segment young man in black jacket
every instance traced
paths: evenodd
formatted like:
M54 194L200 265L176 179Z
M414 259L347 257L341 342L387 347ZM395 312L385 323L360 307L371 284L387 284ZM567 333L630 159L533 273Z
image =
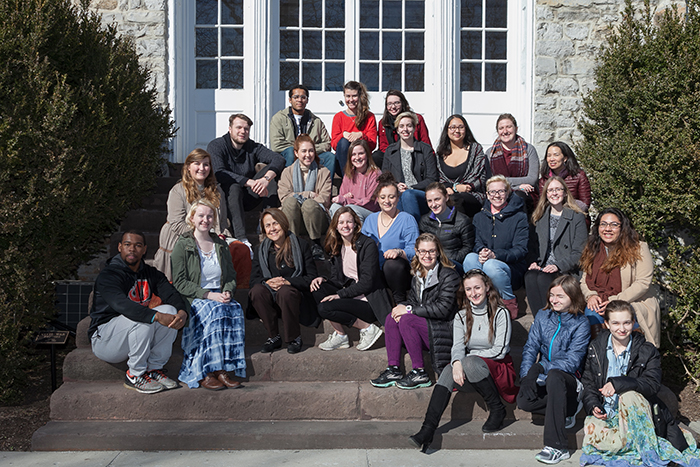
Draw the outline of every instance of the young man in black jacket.
M99 358L110 363L117 363L127 360L127 369L124 386L142 393L154 393L178 387L178 383L167 377L162 369L170 358L177 331L183 327L187 318L185 302L163 273L144 263L142 259L146 251L146 240L142 232L128 231L123 234L118 246L119 254L113 257L99 274L94 287L94 296L89 333L94 354Z

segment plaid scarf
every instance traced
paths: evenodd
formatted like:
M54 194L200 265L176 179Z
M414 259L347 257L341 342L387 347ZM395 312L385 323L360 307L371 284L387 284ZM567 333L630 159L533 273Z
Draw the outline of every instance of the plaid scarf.
M504 150L501 140L496 140L492 147L490 163L493 175L502 175L506 177L522 177L526 176L528 172L527 151L527 144L521 136L516 135L515 145L511 151ZM507 160L505 153L510 152L510 156Z

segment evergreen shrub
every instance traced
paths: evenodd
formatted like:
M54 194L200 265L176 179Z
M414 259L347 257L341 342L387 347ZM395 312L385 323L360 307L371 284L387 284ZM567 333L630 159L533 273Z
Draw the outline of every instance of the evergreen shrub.
M43 326L54 311L54 288L51 281L70 277L79 265L91 257L115 228L119 219L154 186L156 175L163 161L164 141L174 133L169 109L158 106L148 70L140 65L134 45L129 39L118 36L114 27L103 27L98 16L88 10L87 0L76 6L69 0L0 0L0 281L0 403L16 402L31 348L29 344L34 331Z
M663 352L670 358L664 358L666 369L683 368L679 371L666 372L666 376L690 377L698 383L700 374L700 249L696 242L700 237L700 86L700 0L687 0L687 12L671 9L657 15L647 0L640 9L634 9L631 0L627 0L622 23L609 37L595 73L597 87L584 100L584 118L579 125L583 138L577 149L581 161L590 177L595 198L594 203L598 210L612 205L621 208L630 216L639 232L664 257L656 269L658 282L673 296L662 332Z

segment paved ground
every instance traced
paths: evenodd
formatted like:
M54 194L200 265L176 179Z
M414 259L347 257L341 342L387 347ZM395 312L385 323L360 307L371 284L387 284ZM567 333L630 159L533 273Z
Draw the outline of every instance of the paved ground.
M0 452L0 466L6 467L55 466L86 467L132 467L137 466L160 467L214 467L218 466L273 467L279 466L300 467L328 466L339 467L420 467L437 466L464 467L544 466L533 458L537 451L521 450L443 450L430 452L426 455L416 450L373 450L355 449L347 450L276 451L201 451L137 452L132 451L110 452ZM562 461L559 465L563 467L578 466L580 452L576 451L570 460Z

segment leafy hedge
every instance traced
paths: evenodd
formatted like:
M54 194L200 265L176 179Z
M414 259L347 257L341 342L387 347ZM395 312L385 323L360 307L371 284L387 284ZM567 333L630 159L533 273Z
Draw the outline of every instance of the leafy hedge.
M585 118L579 126L584 138L578 148L580 159L590 177L597 207L617 206L629 214L640 233L665 257L657 272L659 281L675 299L665 323L663 335L665 353L681 359L666 359L668 367L679 363L683 368L678 376L687 375L698 381L700 373L700 250L695 242L700 236L700 84L700 0L688 0L685 15L668 9L654 22L655 13L647 0L640 10L634 10L631 0L627 0L621 25L609 38L596 71L597 88L584 99Z
M169 110L160 108L156 101L156 94L149 82L149 72L140 65L134 46L129 40L118 36L114 28L104 28L96 15L87 10L87 0L74 7L69 0L0 0L0 281L0 402L10 402L17 397L27 359L32 332L43 325L54 310L54 294L52 280L70 277L79 265L91 257L127 210L153 187L163 156L164 141L174 133Z

